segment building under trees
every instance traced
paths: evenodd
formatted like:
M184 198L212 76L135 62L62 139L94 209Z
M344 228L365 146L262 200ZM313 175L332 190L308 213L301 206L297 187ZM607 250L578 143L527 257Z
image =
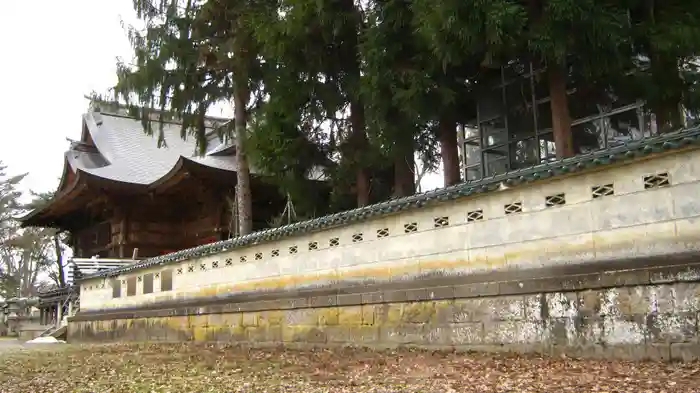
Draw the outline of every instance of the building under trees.
M70 142L70 148L65 154L65 166L58 190L50 201L21 218L23 226L56 228L70 233L68 244L73 248L75 257L125 258L154 256L229 238L236 233L235 206L235 147L227 137L220 138L217 128L226 126L228 120L208 118L207 130L208 146L203 155L197 154L194 138L181 139L179 123L173 122L163 123L163 141L145 133L142 122L131 117L123 107L94 107L84 115L80 140ZM264 177L253 175L252 180L253 187L254 227L258 231L276 224L287 203L285 196L279 193L277 188L266 183ZM316 188L309 186L310 193Z

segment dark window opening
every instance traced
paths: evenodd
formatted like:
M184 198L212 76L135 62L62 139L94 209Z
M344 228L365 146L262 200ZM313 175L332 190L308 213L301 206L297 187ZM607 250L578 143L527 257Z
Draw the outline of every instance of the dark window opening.
M152 273L148 273L143 275L143 294L148 294L153 293L154 289L154 284L153 286L154 278L154 274Z
M115 298L120 298L121 296L121 282L118 280L114 279L109 281L112 289L112 297Z
M136 294L137 278L135 277L131 277L127 279L127 296L135 296Z
M168 291L172 290L173 286L172 277L172 270L168 269L161 272L161 291Z

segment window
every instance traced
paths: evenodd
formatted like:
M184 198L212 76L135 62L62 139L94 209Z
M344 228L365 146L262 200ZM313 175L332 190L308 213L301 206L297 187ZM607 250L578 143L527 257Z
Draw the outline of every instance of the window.
M154 289L154 274L152 273L148 273L143 275L143 294L148 294L153 293Z
M128 278L127 279L127 296L135 296L136 294L137 278L135 277L130 277Z
M172 275L172 270L169 269L161 271L161 275L160 286L161 286L160 290L163 291L168 291L172 290L173 286Z
M478 92L478 101L476 107L476 119L458 126L458 139L463 176L468 181L482 178L555 160L556 156L552 127L552 115L547 74L545 69L523 61L513 61L499 70L488 70L490 84ZM576 154L586 153L603 148L613 147L634 140L655 135L656 131L652 117L644 108L642 103L629 100L600 89L587 89L584 83L569 78L568 102L572 125L573 146Z
M115 298L120 298L121 296L121 283L118 279L113 279L109 281L112 289L112 297Z

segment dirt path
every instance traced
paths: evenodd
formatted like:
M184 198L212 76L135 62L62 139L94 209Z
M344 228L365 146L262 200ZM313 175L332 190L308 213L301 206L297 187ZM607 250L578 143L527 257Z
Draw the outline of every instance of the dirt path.
M0 354L1 354L7 353L21 349L25 346L22 343L17 340L13 338L0 338Z

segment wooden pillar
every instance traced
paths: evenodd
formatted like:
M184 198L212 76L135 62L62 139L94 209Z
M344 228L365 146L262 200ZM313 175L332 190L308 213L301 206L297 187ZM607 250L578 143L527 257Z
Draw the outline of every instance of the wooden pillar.
M553 133L557 158L564 158L574 156L573 139L571 129L571 121L568 106L568 101L566 85L567 74L564 66L553 64L548 67L548 73L550 88L550 99L552 119Z
M122 208L120 208L116 211L119 222L118 224L119 228L119 236L117 240L118 244L118 249L117 253L119 258L124 258L131 257L131 251L127 248L129 236L129 220L130 216L129 211Z
M57 304L57 312L56 325L59 326L60 326L63 315L62 305L60 301Z

